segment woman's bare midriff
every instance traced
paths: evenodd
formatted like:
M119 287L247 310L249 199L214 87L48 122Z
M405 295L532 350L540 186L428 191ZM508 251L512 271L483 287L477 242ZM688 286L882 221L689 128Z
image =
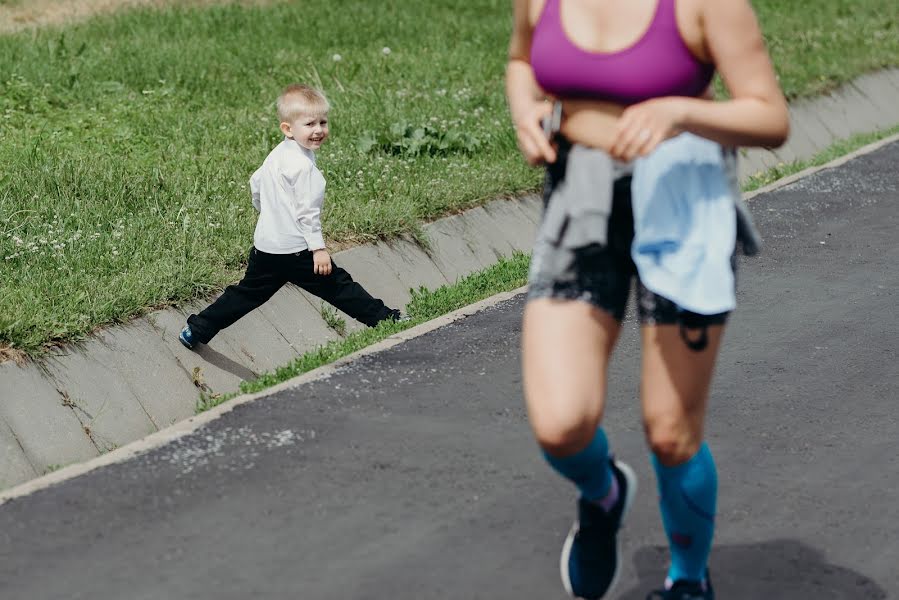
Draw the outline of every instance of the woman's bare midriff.
M625 107L616 103L592 100L564 100L561 127L561 133L569 140L574 143L610 151L614 144L617 123Z
M561 127L561 132L570 142L608 151L614 146L616 134L616 126L621 115L627 107L616 103L601 100L581 99L562 100L563 109ZM711 84L699 98L710 100L714 99L714 92Z

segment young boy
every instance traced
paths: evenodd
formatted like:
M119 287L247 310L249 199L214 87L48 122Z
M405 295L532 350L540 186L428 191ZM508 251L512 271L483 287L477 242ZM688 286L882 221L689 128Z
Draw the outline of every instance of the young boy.
M259 214L245 277L237 284L229 286L219 298L199 314L191 314L179 336L182 345L192 349L199 343L208 343L216 334L268 300L286 283L290 282L321 298L366 325L373 326L383 320L405 319L398 310L388 308L381 300L373 297L345 271L332 262L323 239L320 217L325 191L325 181L315 162L315 152L328 137L328 101L320 91L305 85L293 84L284 89L277 101L277 113L285 139L271 152L250 180L252 201Z

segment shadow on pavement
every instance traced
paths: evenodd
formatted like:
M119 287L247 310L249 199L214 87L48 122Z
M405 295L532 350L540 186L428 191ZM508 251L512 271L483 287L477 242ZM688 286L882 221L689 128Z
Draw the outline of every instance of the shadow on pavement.
M745 545L723 545L713 547L710 569L717 599L726 600L797 600L804 599L827 600L882 600L887 598L886 592L873 580L853 570L829 563L821 552L796 540L780 539L761 543ZM644 600L649 591L660 587L668 560L668 547L651 546L639 549L633 558L639 582L620 596L620 600Z

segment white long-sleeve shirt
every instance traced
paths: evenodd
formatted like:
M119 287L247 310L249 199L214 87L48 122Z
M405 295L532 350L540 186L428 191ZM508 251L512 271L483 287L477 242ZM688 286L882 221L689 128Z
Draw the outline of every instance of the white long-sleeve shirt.
M315 250L325 247L320 218L326 184L323 176L316 166L314 152L303 147L293 139L285 138L267 157L261 166L249 179L253 205L260 212L254 234L254 246L261 251L274 254L289 254L308 249Z

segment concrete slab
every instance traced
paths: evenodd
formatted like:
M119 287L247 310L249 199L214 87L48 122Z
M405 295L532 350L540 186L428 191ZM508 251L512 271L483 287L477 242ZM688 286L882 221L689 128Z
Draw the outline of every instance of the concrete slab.
M816 114L821 122L832 135L834 139L844 139L862 131L865 127L857 119L852 120L847 107L842 104L837 98L829 94L818 97L803 106Z
M888 77L882 74L866 74L854 80L853 85L861 94L878 107L887 120L880 128L885 129L899 123L899 93Z
M522 252L530 252L533 246L536 235L537 225L520 207L518 202L511 200L496 200L485 205L485 210L499 223L502 230L505 234L513 249Z
M425 232L428 237L431 247L430 256L437 267L450 283L454 283L461 278L485 267L485 263L464 237L464 225L461 219L457 217L449 217L430 224L425 227Z
M754 155L753 159L762 165L762 170L766 170L777 166L781 164L782 160L769 149L765 148L752 148L748 150L750 155Z
M787 164L797 161L808 160L824 148L814 140L819 137L824 143L829 139L829 135L820 123L815 122L808 118L804 112L788 109L790 113L790 133L789 138L785 144L779 148L771 150L783 164ZM823 129L824 136L820 135Z
M301 289L297 289L298 292L311 308L313 312L317 317L322 328L326 331L327 339L320 343L324 344L331 340L342 339L340 335L328 325L321 315L322 305L332 308L330 304L326 303L319 298ZM345 333L351 333L368 327L357 321L342 311L335 309L337 317L343 320L345 324ZM320 344L312 344L314 348Z
M29 480L40 474L34 468L28 460L16 437L5 421L0 420L0 455L2 459L0 463L0 489L4 489Z
M814 148L810 147L810 143L806 137L794 131L790 138L785 144L779 148L775 148L771 151L777 158L777 165L787 165L798 160L802 160L814 154Z
M791 129L797 129L801 130L814 146L814 155L831 145L835 140L834 136L826 127L814 111L814 110L805 105L792 107L789 108L790 115Z
M834 92L833 96L845 109L845 113L853 130L853 134L858 133L866 133L878 130L886 119L877 106L850 84L843 86Z
M220 332L210 343L210 347L221 350L227 345L230 349L231 354L235 356L251 370L256 373L266 372L288 363L295 359L298 355L286 339L258 308L248 314L226 329Z
M247 357L235 356L229 346L225 348L201 345L194 351L188 350L181 345L177 338L186 321L187 314L203 308L202 306L185 307L187 312L174 309L169 309L153 312L146 319L152 324L165 345L194 383L194 370L198 368L197 375L210 392L225 393L237 390L241 380L255 379L256 375L247 365L251 362ZM197 392L199 398L200 387L198 387Z
M443 235L448 237L452 236L459 240L468 250L476 260L476 270L488 267L496 262L496 255L493 249L485 240L481 239L471 227L467 213L464 213L445 218L429 226L429 230L437 230Z
M99 332L96 338L104 350L92 352L91 358L100 362L110 371L117 374L132 392L157 428L163 428L194 415L198 392L189 375L181 366L162 341L157 330L145 319L138 319L126 325L115 326Z
M807 160L813 157L820 149L809 136L807 132L804 128L798 127L791 131L790 138L787 143L773 151L781 160L782 163L788 164L797 161Z
M336 333L328 327L322 319L319 310L313 306L300 289L291 284L287 284L264 305L259 310L277 330L291 346L294 351L299 355L311 350L318 346L338 337Z
M334 259L336 263L349 272L354 279L363 285L373 296L381 298L388 306L399 308L404 307L410 298L407 286L384 261L383 257L370 246L360 246L340 252Z
M88 432L95 445L103 452L111 450L154 432L158 428L136 397L123 376L117 372L112 350L95 337L54 352L41 363L59 389L65 393L76 415Z
M86 460L98 455L99 451L85 432L82 424L70 407L64 406L63 397L56 388L54 383L33 361L21 366L11 362L0 363L0 417L15 434L29 461L40 476L52 468Z
M738 164L738 175L739 181L743 182L751 176L756 175L768 169L762 160L762 153L767 152L760 148L741 149Z
M493 222L482 208L470 210L451 219L457 219L460 230L460 237L473 251L484 268L490 267L496 263L499 256L504 256L512 247L501 243L502 252L497 249L497 243L491 240L489 235L484 234L489 230L489 225Z
M518 199L517 201L521 210L525 213L527 217L533 221L538 226L542 218L543 210L543 204L542 197L537 194L529 194Z
M385 243L378 243L376 248L382 259L406 285L406 289L411 288L417 290L422 287L432 291L446 285L450 282L443 274L428 254L416 243L412 240L407 238L401 238Z
M884 81L890 85L895 90L892 97L899 98L899 68L893 68L891 69L886 69L881 72Z
M482 206L466 211L461 217L470 236L468 240L475 240L481 245L486 247L487 251L482 258L486 267L495 264L499 258L511 255L517 247L513 243L514 237L507 232L502 222L499 221Z

